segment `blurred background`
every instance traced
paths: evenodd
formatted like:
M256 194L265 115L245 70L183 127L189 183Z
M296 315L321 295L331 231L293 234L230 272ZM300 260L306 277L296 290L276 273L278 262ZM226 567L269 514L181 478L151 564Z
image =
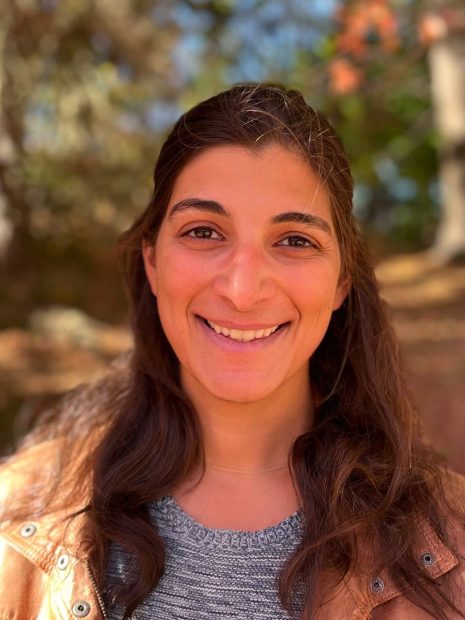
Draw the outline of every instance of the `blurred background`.
M0 451L8 451L36 414L78 383L97 377L114 357L131 347L126 301L115 258L115 241L150 200L152 169L164 135L183 110L238 81L273 81L301 89L309 102L326 113L342 137L352 162L356 185L354 210L375 258L383 295L391 306L408 373L424 422L425 434L456 470L465 472L465 6L463 0L14 0L0 2Z

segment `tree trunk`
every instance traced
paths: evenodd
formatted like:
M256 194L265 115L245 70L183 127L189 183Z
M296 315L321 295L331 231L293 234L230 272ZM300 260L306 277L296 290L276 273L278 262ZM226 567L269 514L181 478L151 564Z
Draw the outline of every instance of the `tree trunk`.
M441 189L441 201L442 213L432 253L443 262L447 262L465 254L465 33L456 31L437 41L430 47L429 58L433 103L440 140L440 160L439 177Z

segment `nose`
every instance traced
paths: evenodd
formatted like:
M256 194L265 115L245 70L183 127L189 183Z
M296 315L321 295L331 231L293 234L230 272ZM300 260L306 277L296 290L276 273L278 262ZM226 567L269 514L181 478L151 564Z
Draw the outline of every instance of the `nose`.
M250 246L245 246L236 249L227 262L213 279L213 289L215 293L228 300L236 310L243 312L250 310L260 303L273 298L276 291L276 287L271 268L267 263L266 258L260 250Z

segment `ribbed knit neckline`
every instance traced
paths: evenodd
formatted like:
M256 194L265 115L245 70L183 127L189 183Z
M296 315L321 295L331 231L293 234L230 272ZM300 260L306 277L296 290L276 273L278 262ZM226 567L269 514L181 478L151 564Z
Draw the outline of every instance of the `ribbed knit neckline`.
M199 547L205 547L227 549L240 549L270 547L282 547L287 548L291 545L295 546L297 540L301 537L303 523L301 513L297 511L279 523L257 531L247 531L209 528L198 522L181 508L174 498L167 495L151 505L150 511L162 535L175 534L177 539L183 539Z

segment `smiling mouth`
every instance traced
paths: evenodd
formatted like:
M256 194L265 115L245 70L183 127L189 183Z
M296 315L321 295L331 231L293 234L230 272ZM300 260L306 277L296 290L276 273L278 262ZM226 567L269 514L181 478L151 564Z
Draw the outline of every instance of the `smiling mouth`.
M239 342L250 342L254 340L267 338L279 330L284 326L288 323L277 324L271 327L257 330L247 330L231 329L220 325L206 319L200 317L207 326L218 334Z

